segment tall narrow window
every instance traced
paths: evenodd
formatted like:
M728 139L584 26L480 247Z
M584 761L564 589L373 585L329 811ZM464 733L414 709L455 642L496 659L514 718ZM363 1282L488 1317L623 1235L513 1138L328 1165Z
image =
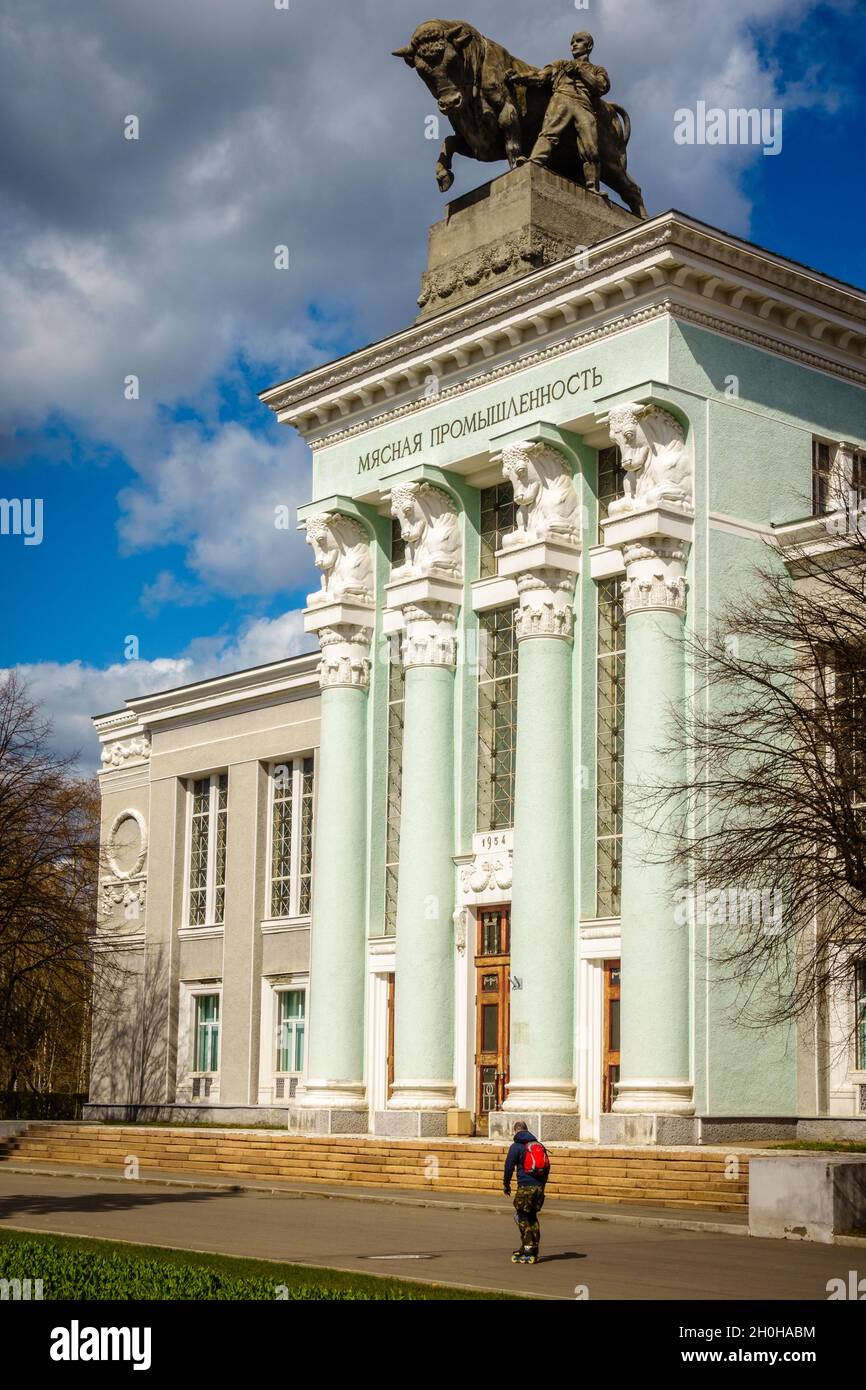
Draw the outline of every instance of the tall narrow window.
M396 638L392 639L391 660L389 669L386 840L385 889L385 914L384 929L386 935L393 935L396 931L402 765L405 683L404 670Z
M227 836L228 775L223 773L195 780L189 784L191 801L190 856L188 887L188 922L193 926L222 924L224 920Z
M851 476L849 480L853 506L860 508L866 500L866 451L854 449L852 453Z
M620 909L622 821L622 766L624 741L625 623L622 602L622 580L614 577L598 584L597 701L596 910L596 916L618 916Z
M855 999L856 1042L856 1069L866 1072L866 959L858 963L856 970Z
M813 437L812 446L812 515L823 515L833 509L831 481L832 465L831 446L826 442Z
M616 445L599 450L598 457L598 499L599 542L603 541L601 522L607 519L611 502L624 494L624 471L621 464L620 450Z
M272 789L270 914L273 919L309 915L311 908L314 761L311 754L276 764L271 769Z
M278 1019L276 1072L300 1074L303 1070L305 1025L305 991L301 989L281 990L278 997Z
M478 831L511 828L514 817L514 779L516 744L517 691L517 647L515 633L516 604L482 612L479 616L481 635L478 699L477 827Z
M515 528L516 510L512 485L504 482L480 491L480 578L488 578L496 575L496 553L502 546L504 536Z
M219 1069L219 1027L220 999L218 994L196 995L195 1006L195 1071L199 1073L217 1073Z
M403 537L400 523L397 518L392 518L391 529L391 539L390 558L392 570L404 564L406 547Z

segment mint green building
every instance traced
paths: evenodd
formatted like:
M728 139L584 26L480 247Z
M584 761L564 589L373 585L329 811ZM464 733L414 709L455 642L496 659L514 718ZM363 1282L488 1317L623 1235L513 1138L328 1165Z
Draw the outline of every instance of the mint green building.
M671 1143L794 1132L808 1122L851 1129L866 1120L866 1040L847 1043L852 1010L864 1010L866 971L854 960L849 992L816 1018L759 1034L743 1028L711 960L718 931L700 887L654 861L636 813L640 788L660 773L660 752L693 681L685 655L687 633L703 633L781 528L816 526L812 485L830 470L851 481L866 449L866 294L676 212L644 221L623 215L601 238L531 269L474 270L465 255L405 331L263 392L262 401L306 439L313 456L313 496L300 515L323 578L304 615L321 653L139 701L96 722L105 745L106 843L127 849L105 941L129 961L139 999L149 990L159 1035L136 1074L139 1100L160 1114L196 1105L244 1119L277 1113L297 1130L424 1137L456 1132L504 1134L517 1114L547 1139ZM94 1058L94 1114L131 1102L122 1040L108 1027ZM133 927L118 918L117 891L147 880ZM545 171L513 171L491 186L525 178L562 183Z

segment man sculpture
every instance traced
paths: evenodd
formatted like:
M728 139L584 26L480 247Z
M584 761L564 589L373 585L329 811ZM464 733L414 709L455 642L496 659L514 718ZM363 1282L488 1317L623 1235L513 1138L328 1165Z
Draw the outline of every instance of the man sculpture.
M541 130L529 156L518 159L517 164L528 162L547 166L558 143L573 127L587 191L600 194L601 165L598 127L599 103L610 89L609 75L605 69L588 61L594 42L590 33L583 31L574 34L571 41L572 61L559 60L534 74L521 75L511 71L506 78L511 84L538 87L551 86L552 93Z
M453 131L445 136L436 163L436 179L443 193L454 183L453 162L455 154L490 164L506 159L511 167L529 160L598 194L601 181L610 187L637 217L648 217L639 185L627 173L627 149L632 126L626 109L604 99L610 85L606 70L588 61L594 39L585 31L573 35L571 60L554 62L541 70L517 57L464 21L433 19L418 25L409 43L393 52L417 73L436 100L439 111L450 123Z

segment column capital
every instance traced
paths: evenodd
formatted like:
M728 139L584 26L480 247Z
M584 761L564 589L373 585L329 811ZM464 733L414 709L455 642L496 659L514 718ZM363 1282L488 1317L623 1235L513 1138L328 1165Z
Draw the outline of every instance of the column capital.
M450 602L429 601L424 603L408 604L402 608L404 634L401 647L404 669L408 670L415 667L443 667L453 671L456 664L456 626L459 608Z
M365 690L369 688L371 667L370 652L371 626L341 623L330 627L324 626L318 629L321 651L319 670L320 685L322 689L345 687Z
M575 585L575 572L562 569L540 567L517 575L518 607L515 624L517 642L533 638L552 638L571 642L573 638L574 620L573 604Z
M608 518L602 523L605 545L621 550L626 572L623 603L625 613L653 611L672 611L681 615L685 614L686 598L685 570L694 532L693 514L680 507L657 505Z
M635 611L672 611L682 616L685 612L686 600L685 568L688 554L688 544L662 537L654 537L647 541L623 547L623 558L626 569L626 577L623 587L623 610L626 616Z

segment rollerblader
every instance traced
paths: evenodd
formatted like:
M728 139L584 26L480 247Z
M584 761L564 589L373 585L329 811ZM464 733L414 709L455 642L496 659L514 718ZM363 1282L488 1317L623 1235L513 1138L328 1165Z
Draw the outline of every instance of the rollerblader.
M521 1246L512 1253L512 1262L534 1264L539 1259L540 1229L538 1215L544 1202L545 1188L550 1172L550 1162L546 1149L529 1130L525 1121L515 1122L513 1129L513 1140L505 1160L503 1186L505 1195L510 1196L513 1175L517 1175L517 1190L514 1196L515 1218L520 1229Z

